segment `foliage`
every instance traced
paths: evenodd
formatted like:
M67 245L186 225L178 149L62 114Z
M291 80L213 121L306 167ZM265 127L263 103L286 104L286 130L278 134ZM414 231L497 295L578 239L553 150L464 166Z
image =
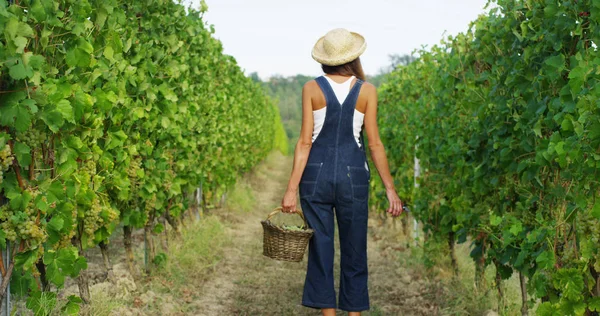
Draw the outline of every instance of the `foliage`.
M272 76L268 81L260 82L269 96L270 96L277 102L282 121L289 143L289 152L293 152L296 143L299 136L302 119L302 89L305 83L313 79L311 76L298 75L291 77ZM257 76L252 77L257 78Z
M277 109L258 84L245 76L233 57L223 54L222 44L213 37L214 29L205 25L202 13L168 0L120 1L116 0L26 0L10 5L0 0L0 191L9 200L0 210L0 246L5 247L7 240L17 246L15 279L29 280L40 275L35 264L41 259L46 268L48 281L61 288L65 276L76 277L87 265L77 248L93 247L111 236L118 224L136 227L153 226L158 216L177 216L187 208L186 192L192 192L201 182L207 195L230 187L239 175L257 164L273 147L284 148L286 144ZM50 294L41 295L35 282L29 282L30 306L36 306L36 298L52 299Z
M416 202L413 212L430 236L456 236L459 242L472 241L472 258L486 264L494 263L502 278L506 279L516 270L529 278L528 289L531 299L543 301L537 312L541 315L578 315L598 309L600 258L598 246L600 220L597 174L600 168L600 53L597 48L600 38L600 3L596 1L538 1L498 0L496 7L473 23L470 31L448 39L430 50L420 52L418 60L393 72L381 89L380 121L382 138L388 147L392 172L400 185L401 198ZM419 190L412 189L414 154L421 160L422 172Z

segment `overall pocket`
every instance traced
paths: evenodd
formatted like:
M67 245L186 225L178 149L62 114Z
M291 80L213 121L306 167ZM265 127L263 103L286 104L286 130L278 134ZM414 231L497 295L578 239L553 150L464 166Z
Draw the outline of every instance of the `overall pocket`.
M321 171L323 163L307 163L300 181L299 188L299 192L300 198L312 197L315 193L318 181Z
M364 167L347 166L352 188L352 196L354 200L359 201L363 201L367 200L369 193L369 188L370 172Z

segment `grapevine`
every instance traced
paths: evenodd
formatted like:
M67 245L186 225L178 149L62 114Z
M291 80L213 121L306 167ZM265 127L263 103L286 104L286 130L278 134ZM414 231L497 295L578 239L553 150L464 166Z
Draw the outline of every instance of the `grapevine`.
M478 273L475 284L479 287L486 265L494 265L500 294L500 282L517 272L522 283L523 314L539 300L538 315L579 315L600 310L600 292L598 272L600 212L598 177L600 162L600 119L598 87L600 82L599 51L591 44L600 41L600 7L592 1L532 1L498 0L495 7L472 23L469 31L449 38L427 50L420 50L416 61L391 73L380 91L381 113L379 117L383 142L389 145L390 168L401 188L401 198L415 204L413 215L421 222L428 241L469 242ZM415 156L420 160L421 172L418 189L410 188L414 180L412 174ZM437 252L426 259L438 257Z
M221 42L213 36L214 30L204 23L203 11L189 9L172 1L161 0L117 2L112 0L54 1L25 1L10 4L0 1L0 44L0 83L0 195L8 202L0 207L0 247L5 248L7 241L17 243L15 273L24 278L38 278L33 284L50 282L59 290L64 284L64 274L77 279L81 288L87 287L84 278L76 278L85 265L84 249L106 244L120 223L130 235L132 229L152 229L162 215L175 225L190 203L187 196L201 184L207 196L216 196L233 185L240 174L245 173L263 159L275 147L286 148L285 137L279 114L273 101L267 97L259 85L246 76L232 57L224 54ZM59 261L64 273L53 273L46 277L37 270L39 265L53 267ZM29 299L42 290L34 285L24 293Z

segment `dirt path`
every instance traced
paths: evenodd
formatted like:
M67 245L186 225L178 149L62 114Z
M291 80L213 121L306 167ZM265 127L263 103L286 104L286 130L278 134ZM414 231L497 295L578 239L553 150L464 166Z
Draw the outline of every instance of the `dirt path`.
M257 206L254 211L247 213L226 213L222 215L229 223L227 233L232 242L225 250L224 257L200 291L198 299L191 303L198 315L320 315L319 311L302 307L300 303L307 259L300 263L292 263L275 261L262 256L262 229L260 222L268 212L278 205L284 191L292 163L292 158L274 154L267 161L259 167L250 178L250 184L256 198ZM432 286L416 272L405 267L410 259L410 252L398 242L399 231L391 227L383 228L374 217L370 222L368 250L370 273L369 285L372 309L363 315L434 315L441 313L434 303L436 294L432 292ZM336 257L336 275L339 275L338 260Z

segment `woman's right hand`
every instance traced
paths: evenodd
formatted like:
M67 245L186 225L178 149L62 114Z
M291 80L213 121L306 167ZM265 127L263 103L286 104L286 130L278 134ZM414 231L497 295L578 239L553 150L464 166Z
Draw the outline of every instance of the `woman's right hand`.
M297 191L288 189L285 194L282 200L281 207L282 205L282 212L287 213L292 213L296 212L297 195Z
M387 210L388 214L389 213L394 217L399 216L403 211L403 204L396 192L395 190L386 190L386 194L389 202L389 207Z

